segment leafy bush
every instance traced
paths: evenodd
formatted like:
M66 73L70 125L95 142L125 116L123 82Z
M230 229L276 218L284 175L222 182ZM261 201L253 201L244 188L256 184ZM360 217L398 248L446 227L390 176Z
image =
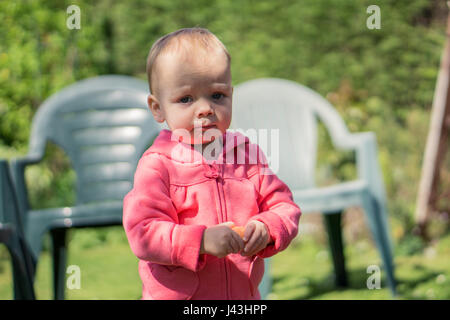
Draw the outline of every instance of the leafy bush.
M74 1L39 0L35 1L0 1L0 156L10 157L26 153L32 117L41 103L52 94L75 81L102 74L114 73L132 75L145 80L145 59L151 44L162 35L182 27L200 26L210 28L224 43L232 55L232 72L234 85L256 77L279 77L294 80L316 90L334 104L352 132L375 131L378 140L380 160L387 189L391 218L406 223L404 235L410 233L431 104L442 50L445 39L445 3L435 0L386 0L382 1L356 0L257 1L201 0L197 1L133 0L118 3L107 0L92 1L82 0L75 1L81 10L81 30L69 30L66 26L67 8ZM74 204L73 186L75 177L61 152L49 148L46 165L28 172L33 208ZM355 168L351 165L354 155L335 152L323 131L319 157L319 170L324 183L355 177ZM380 5L381 13L381 30L369 30L366 26L366 8L372 4Z
M404 237L397 245L395 249L396 253L396 255L403 256L408 256L422 253L423 249L425 248L425 244L424 242L420 237L409 234Z

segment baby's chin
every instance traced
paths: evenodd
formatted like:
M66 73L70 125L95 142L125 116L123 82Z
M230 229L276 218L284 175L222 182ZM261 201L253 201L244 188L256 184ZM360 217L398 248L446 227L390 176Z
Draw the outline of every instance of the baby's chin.
M221 139L223 135L223 133L218 129L214 129L214 131L215 132L210 132L206 133L206 131L202 132L204 133L199 135L192 134L190 138L190 144L193 145L199 145L201 144L205 146L213 142L217 139ZM209 129L212 130L213 130L213 129Z

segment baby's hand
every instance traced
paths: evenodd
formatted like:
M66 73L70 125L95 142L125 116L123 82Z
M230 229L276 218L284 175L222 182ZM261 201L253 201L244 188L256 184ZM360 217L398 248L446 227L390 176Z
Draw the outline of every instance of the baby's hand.
M206 228L203 235L202 244L201 248L200 253L205 253L213 255L219 258L225 257L227 255L231 253L237 253L241 251L244 247L244 243L240 236L230 228L234 224L231 222L228 222Z
M252 220L248 222L245 228L244 237L245 246L244 250L240 255L246 256L250 256L254 255L267 246L270 240L270 236L268 230L266 226L263 222L256 220Z

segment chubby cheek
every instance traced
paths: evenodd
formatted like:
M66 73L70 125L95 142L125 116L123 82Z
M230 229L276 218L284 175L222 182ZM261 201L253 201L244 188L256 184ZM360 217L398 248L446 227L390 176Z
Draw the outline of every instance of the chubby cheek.
M190 120L189 115L187 115L181 112L171 112L169 117L167 117L167 120L168 124L172 131L176 129L189 129L190 124Z
M232 112L230 107L230 110L223 113L221 116L219 128L222 132L223 133L230 127L232 116Z

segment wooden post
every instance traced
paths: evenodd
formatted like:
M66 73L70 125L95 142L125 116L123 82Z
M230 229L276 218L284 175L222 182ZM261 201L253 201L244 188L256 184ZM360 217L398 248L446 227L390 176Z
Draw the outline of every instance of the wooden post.
M447 21L447 38L445 48L442 55L440 69L436 86L433 102L430 126L427 139L417 200L415 216L419 234L427 239L426 228L430 214L435 208L438 195L437 191L439 179L440 168L445 155L448 144L448 136L450 129L450 12Z

